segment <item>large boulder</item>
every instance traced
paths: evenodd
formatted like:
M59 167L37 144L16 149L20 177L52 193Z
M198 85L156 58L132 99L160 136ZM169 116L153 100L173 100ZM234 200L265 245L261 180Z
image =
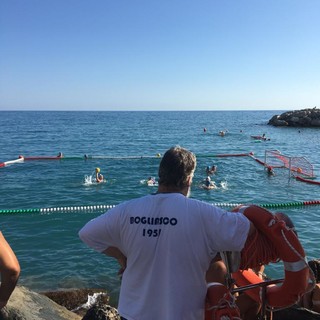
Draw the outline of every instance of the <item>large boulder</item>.
M3 320L69 320L81 320L82 317L72 312L45 296L32 291L22 286L17 286L12 294L6 307L0 310L0 319Z
M88 320L121 320L117 310L109 305L109 295L105 290L99 289L83 289L63 290L38 293L32 291L22 286L17 286L11 296L7 306L0 311L0 320Z
M278 126L304 127L320 127L320 109L315 108L311 109L307 109L291 111L285 112L280 115L276 115L271 118L268 123L269 125Z

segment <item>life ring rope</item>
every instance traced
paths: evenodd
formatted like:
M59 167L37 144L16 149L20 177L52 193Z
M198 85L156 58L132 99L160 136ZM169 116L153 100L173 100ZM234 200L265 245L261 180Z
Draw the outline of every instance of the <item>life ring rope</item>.
M282 233L283 238L286 243L290 248L300 259L299 261L293 262L289 262L283 261L284 267L285 270L295 272L299 271L309 266L305 259L295 248L290 242L285 235L283 230L281 230L281 235Z

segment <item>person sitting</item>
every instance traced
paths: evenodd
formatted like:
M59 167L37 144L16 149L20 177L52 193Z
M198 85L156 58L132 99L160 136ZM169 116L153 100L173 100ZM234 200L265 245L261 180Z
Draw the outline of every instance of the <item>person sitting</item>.
M236 300L237 306L239 307L241 315L241 319L248 320L257 320L261 310L261 303L259 303L254 300L248 295L244 292L239 294ZM264 272L265 267L263 265L250 269L251 270L263 281L267 280L268 278Z
M309 267L313 273L314 275L314 281L316 282L314 288L309 290L302 298L301 301L301 306L310 310L320 313L320 260L318 259L313 259L308 262Z
M1 275L0 296L0 310L5 307L13 291L16 286L20 273L20 266L18 261L13 251L8 243L0 230L0 271Z
M95 172L96 182L99 183L103 182L104 178L102 174L100 172L100 168L97 167L95 170Z

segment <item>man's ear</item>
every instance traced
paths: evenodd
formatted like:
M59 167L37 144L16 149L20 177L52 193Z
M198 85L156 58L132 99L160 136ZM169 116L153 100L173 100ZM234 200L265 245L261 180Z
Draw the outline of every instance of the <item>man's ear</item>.
M192 183L193 176L192 175L188 177L187 180L187 186L190 187Z

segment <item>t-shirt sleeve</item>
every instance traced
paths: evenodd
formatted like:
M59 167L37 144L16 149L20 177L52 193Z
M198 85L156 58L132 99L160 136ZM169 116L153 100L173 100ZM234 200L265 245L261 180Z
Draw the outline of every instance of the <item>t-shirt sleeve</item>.
M116 230L120 230L117 227L118 221L118 217L117 210L114 208L109 211L101 215L96 218L89 221L79 232L79 236L82 241L87 245L97 251L102 252L111 246L120 247L120 237Z
M218 251L241 251L244 246L249 232L250 226L250 221L242 213L234 212L230 212L223 210L219 208L215 208L215 212L210 219L215 219L212 221L213 231L212 229L208 231L212 239L212 243L214 243L214 249Z

